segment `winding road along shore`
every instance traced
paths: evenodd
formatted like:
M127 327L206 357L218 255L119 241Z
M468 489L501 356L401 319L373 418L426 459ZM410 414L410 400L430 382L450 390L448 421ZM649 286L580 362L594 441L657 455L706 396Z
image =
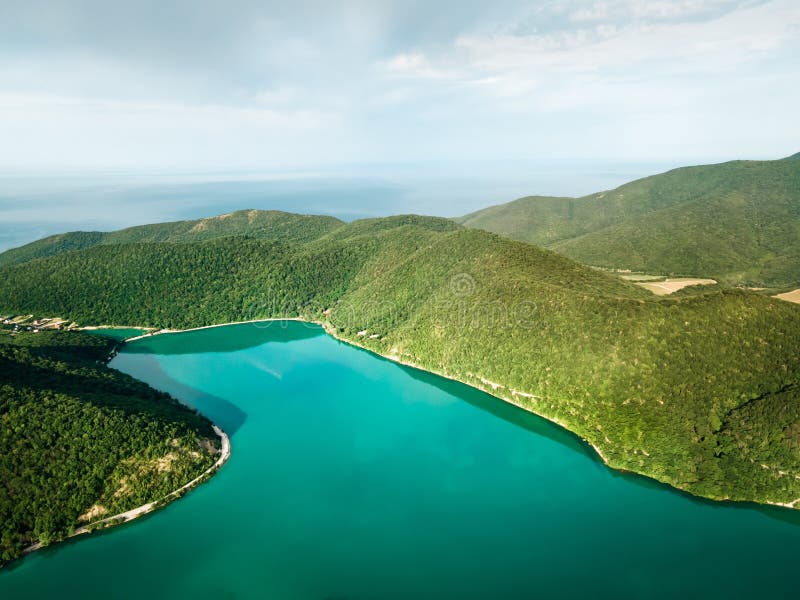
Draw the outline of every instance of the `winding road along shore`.
M230 440L227 434L216 425L212 425L214 431L221 439L221 449L219 458L214 464L194 479L162 498L119 514L113 515L80 527L64 539L66 539L91 532L100 529L112 522L116 525L128 522L153 511L166 503L178 498L185 492L195 487L206 477L217 471L229 458L231 454ZM38 542L24 549L23 554L27 554L45 546Z

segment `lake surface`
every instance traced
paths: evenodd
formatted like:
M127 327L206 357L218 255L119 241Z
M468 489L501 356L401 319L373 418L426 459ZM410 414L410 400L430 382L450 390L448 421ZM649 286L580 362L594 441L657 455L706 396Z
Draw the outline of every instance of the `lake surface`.
M319 327L293 322L232 326L147 338L127 345L111 364L197 407L231 434L233 457L212 480L161 511L122 527L39 551L0 573L0 598L297 598L301 599L602 597L607 598L717 598L796 597L800 520L794 511L702 502L641 478L619 475L605 468L576 437L543 420L464 385L391 363L326 336Z

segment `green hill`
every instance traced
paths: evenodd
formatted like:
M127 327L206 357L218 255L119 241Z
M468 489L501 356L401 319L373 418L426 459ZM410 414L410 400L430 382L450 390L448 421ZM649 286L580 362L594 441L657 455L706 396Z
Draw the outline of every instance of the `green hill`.
M616 189L580 198L529 197L485 209L457 219L459 223L547 247L585 264L669 275L712 277L724 283L780 287L800 285L800 165L795 156L775 161L735 161L721 164L681 168L628 183Z
M162 498L211 467L215 459L207 444L219 443L208 420L145 384L103 365L115 342L79 332L44 331L36 333L4 327L0 329L0 509L0 565L20 555L24 548L36 542L47 544L67 536L79 526ZM169 468L159 467L164 458L169 458Z
M35 259L104 244L125 244L139 242L198 242L232 235L266 239L299 242L312 240L341 226L343 222L333 217L298 215L277 211L243 210L227 214L203 219L138 226L112 232L73 232L55 235L0 253L0 266L25 262Z
M333 334L381 354L464 381L564 425L590 442L610 465L640 473L705 497L792 503L800 498L800 307L747 292L725 291L658 299L641 288L547 250L435 218L406 216L356 221L304 242L231 236L193 243L155 242L100 245L0 268L0 307L7 311L57 315L88 324L133 324L156 327L187 327L258 318L289 316L323 321Z

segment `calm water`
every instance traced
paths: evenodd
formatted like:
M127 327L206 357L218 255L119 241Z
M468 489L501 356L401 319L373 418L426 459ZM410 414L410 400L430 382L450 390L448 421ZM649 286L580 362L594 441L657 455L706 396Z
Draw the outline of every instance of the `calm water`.
M196 406L232 434L233 458L212 480L161 511L124 527L40 551L0 573L0 598L341 598L530 598L559 596L593 598L796 597L797 554L800 549L800 519L790 511L719 505L699 501L638 478L616 475L602 466L573 436L542 420L468 387L396 365L335 341L316 328L292 321L263 326L243 325L151 338L130 344L111 364Z

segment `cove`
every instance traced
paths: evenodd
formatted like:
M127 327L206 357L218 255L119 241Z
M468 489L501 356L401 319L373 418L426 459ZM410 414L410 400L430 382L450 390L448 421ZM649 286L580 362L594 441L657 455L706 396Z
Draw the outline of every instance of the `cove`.
M800 517L790 510L702 501L641 478L616 473L604 467L582 442L559 427L468 386L396 364L333 339L317 326L291 321L229 326L147 338L127 344L110 365L171 393L200 410L230 434L233 453L227 464L208 482L160 511L121 527L71 541L35 553L0 572L0 598L303 598L326 599L397 598L550 598L796 597L796 556L800 548Z

